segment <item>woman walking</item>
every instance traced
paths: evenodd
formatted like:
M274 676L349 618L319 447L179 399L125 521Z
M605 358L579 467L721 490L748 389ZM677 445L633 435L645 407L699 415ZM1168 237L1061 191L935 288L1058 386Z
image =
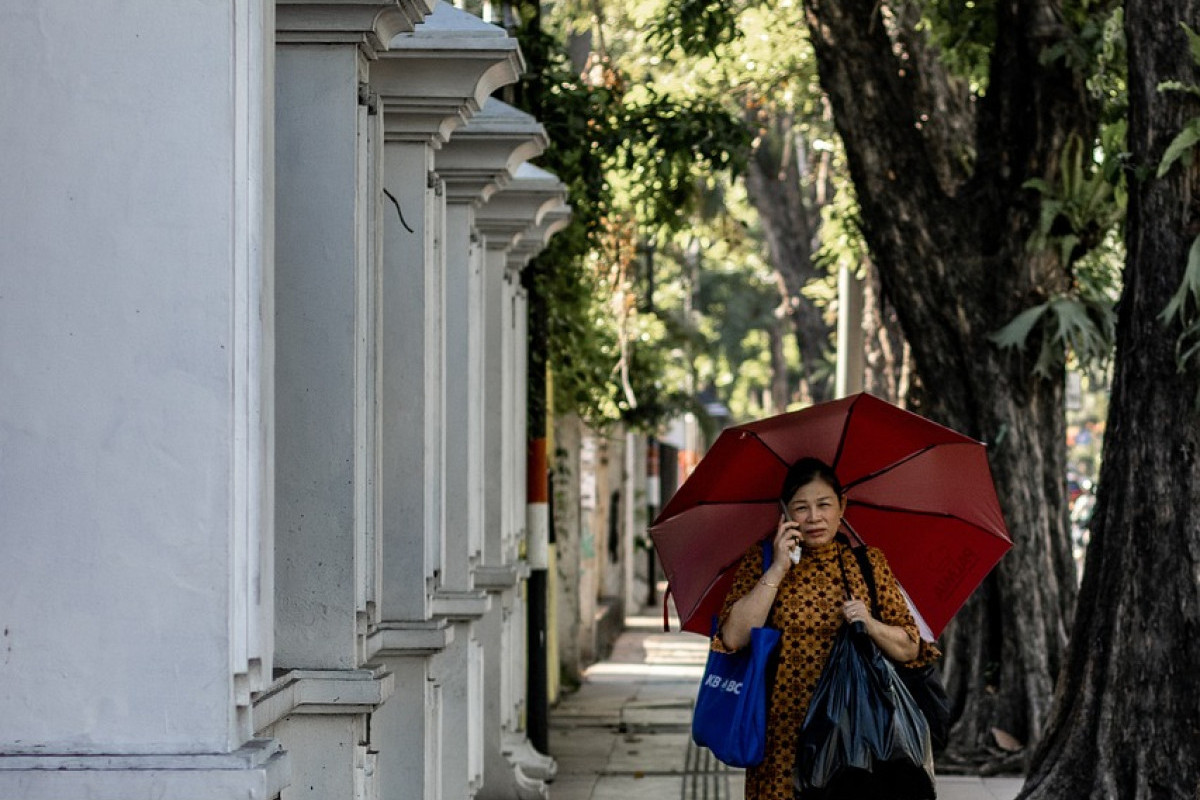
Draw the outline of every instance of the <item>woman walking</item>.
M808 458L794 463L785 477L781 495L784 510L774 535L771 564L764 573L761 545L749 547L739 563L734 584L726 598L711 648L724 652L737 651L749 642L751 628L769 625L781 631L777 670L769 700L765 759L746 771L745 800L794 800L793 778L797 735L838 630L843 623L863 622L867 633L883 653L897 663L924 664L941 656L935 647L921 640L916 624L881 550L867 548L876 581L878 609L869 608L870 592L849 546L837 536L846 504L843 489L833 469L818 459Z

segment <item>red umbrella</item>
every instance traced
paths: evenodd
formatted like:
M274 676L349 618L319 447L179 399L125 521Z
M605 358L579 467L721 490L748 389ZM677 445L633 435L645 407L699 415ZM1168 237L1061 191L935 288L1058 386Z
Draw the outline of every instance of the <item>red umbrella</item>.
M749 546L773 532L781 514L777 498L788 466L803 457L816 457L833 466L848 495L845 525L860 541L883 550L928 639L936 637L1012 544L1001 513L983 444L868 394L859 394L724 430L649 529L684 629L707 635L733 580L736 563Z

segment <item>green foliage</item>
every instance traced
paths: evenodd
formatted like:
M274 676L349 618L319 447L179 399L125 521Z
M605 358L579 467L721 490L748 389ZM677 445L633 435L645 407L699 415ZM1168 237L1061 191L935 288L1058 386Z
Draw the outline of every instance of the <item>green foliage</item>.
M986 89L992 49L996 39L995 0L925 0L921 4L923 15L921 27L928 32L939 53L941 60L953 74L966 79L976 94L982 94Z
M1183 329L1176 340L1176 363L1180 373L1190 368L1200 369L1200 235L1193 240L1181 284L1159 316L1163 326L1177 324ZM1200 115L1190 119L1168 145L1158 169L1157 178L1165 177L1175 162L1181 160L1191 168L1195 144L1200 141ZM1200 36L1185 24L1180 23L1186 35L1192 62L1200 68ZM1159 91L1183 92L1200 96L1200 86L1174 81L1161 83L1158 87ZM1200 405L1200 395L1196 401Z
M1031 179L1023 185L1041 193L1041 212L1038 227L1028 243L1033 251L1056 247L1061 264L1069 267L1082 250L1089 250L1099 238L1123 219L1127 200L1123 172L1114 166L1119 162L1125 136L1125 125L1123 121L1106 129L1099 150L1103 162L1096 164L1079 136L1071 136L1064 145L1059 166L1057 183L1053 185L1043 179Z
M1103 128L1099 147L1087 148L1079 137L1072 136L1063 146L1055 183L1033 178L1023 185L1041 194L1039 225L1026 246L1033 252L1049 250L1074 279L1070 293L1064 293L1024 311L989 338L1002 349L1024 351L1033 341L1037 350L1034 372L1048 379L1067 356L1084 369L1106 364L1115 341L1114 303L1119 292L1122 251L1117 236L1125 213L1126 193L1122 165L1125 145L1125 124L1123 120Z
M552 373L555 409L576 412L597 429L617 420L646 429L690 406L690 393L662 379L672 371L668 353L680 346L681 331L651 313L639 312L635 296L639 266L634 247L638 229L676 231L695 208L699 175L739 169L746 156L750 136L742 123L713 104L690 97L679 98L642 88L628 90L625 75L614 65L599 59L585 76L575 75L558 41L528 21L518 34L529 68L520 90L521 101L547 129L551 145L538 161L566 182L573 218L529 267L525 277L533 307L543 310L538 330L545 335L547 366Z
M1034 372L1044 378L1052 378L1056 368L1062 365L1062 353L1064 347L1084 365L1102 365L1110 356L1115 335L1115 322L1110 303L1085 297L1063 295L1032 307L1022 312L1002 329L988 337L1001 349L1024 351L1029 345L1031 336L1040 331Z
M1193 240L1189 250L1188 259L1183 279L1180 286L1160 315L1160 321L1165 325L1169 325L1177 321L1184 329L1176 340L1176 363L1181 372L1187 369L1189 365L1200 366L1200 235Z
M664 51L676 46L689 56L711 55L723 45L728 44L738 39L741 33L738 27L738 9L731 0L680 0L676 2L667 3L661 15L650 29L649 36L652 43Z

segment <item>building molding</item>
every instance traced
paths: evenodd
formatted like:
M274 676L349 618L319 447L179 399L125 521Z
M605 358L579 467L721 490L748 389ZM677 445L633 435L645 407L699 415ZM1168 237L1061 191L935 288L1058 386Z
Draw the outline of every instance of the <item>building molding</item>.
M391 696L395 688L394 675L382 667L376 666L370 668L347 670L291 670L280 677L263 693L254 699L255 728L262 731L290 714L352 714L371 713Z
M227 800L232 797L275 798L288 783L290 772L289 758L279 742L272 739L253 739L234 752L206 754L82 755L0 755L0 797L19 797L23 800L60 800L65 797L87 797L96 800L126 800L131 797L154 797L163 800Z
M440 147L453 133L481 110L487 99L496 89L515 82L524 70L524 61L516 41L503 30L447 3L440 3L432 14L412 31L397 35L372 69L371 84L385 104L385 138L389 140L419 139Z
M438 0L393 0L389 2L365 2L361 0L278 0L275 5L276 43L338 44L361 44L369 57L373 57L385 50L396 35L411 30L432 12Z
M422 621L386 621L380 624L368 638L367 645L368 657L424 657L443 651L454 639L454 629L445 618Z
M437 170L446 183L447 201L469 202L477 205L486 201L512 179L520 165L544 152L549 142L545 129L535 118L495 98L489 98L479 113L453 135L437 155Z
M435 617L442 618L452 621L468 621L481 618L491 609L492 601L491 595L485 589L479 589L468 591L457 591L445 589L438 589L434 594L432 600L432 612Z

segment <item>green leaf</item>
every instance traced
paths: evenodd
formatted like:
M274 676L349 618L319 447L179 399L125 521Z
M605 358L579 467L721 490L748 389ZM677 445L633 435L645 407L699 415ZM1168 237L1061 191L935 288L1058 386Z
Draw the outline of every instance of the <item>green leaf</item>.
M1173 80L1160 82L1156 87L1158 91L1163 92L1171 91L1188 93L1193 95L1200 96L1200 86L1193 84L1186 84L1180 81Z
M1194 239L1189 251L1187 263L1181 284L1159 316L1160 321L1165 325L1169 325L1177 318L1183 323L1187 315L1188 303L1190 298L1194 314L1200 307L1200 235Z
M1049 307L1049 303L1043 303L1025 310L1019 314L1001 329L989 335L988 338L996 344L1000 349L1023 349L1026 344L1029 334Z
M1198 34L1186 24L1181 22L1180 24L1188 38L1189 48L1193 61L1198 66L1200 66L1200 34Z
M1186 153L1190 153L1190 149L1200 140L1200 116L1190 120L1180 133L1176 136L1168 146L1158 169L1156 177L1161 178L1166 174L1174 163Z

